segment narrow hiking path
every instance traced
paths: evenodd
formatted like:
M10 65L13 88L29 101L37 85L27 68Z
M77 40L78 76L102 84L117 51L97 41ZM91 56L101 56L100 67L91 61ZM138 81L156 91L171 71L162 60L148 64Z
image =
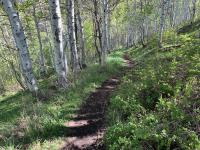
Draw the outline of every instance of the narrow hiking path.
M106 114L105 114L111 93L116 90L117 87L120 83L120 81L124 74L126 72L134 66L133 62L129 59L128 55L124 54L124 60L126 64L121 70L119 74L113 76L102 83L101 87L98 88L92 93L90 95L87 99L81 106L79 110L77 115L72 121L65 123L65 125L69 130L69 134L68 132L69 137L66 140L65 145L60 149L63 150L103 150L106 148L105 147L102 140L106 130Z

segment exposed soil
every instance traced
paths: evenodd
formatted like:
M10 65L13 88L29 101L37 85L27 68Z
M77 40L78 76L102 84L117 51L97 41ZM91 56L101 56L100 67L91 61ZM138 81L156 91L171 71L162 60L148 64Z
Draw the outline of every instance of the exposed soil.
M117 87L120 83L120 80L124 73L134 66L134 65L127 55L124 56L124 61L125 61L127 65L123 68L122 68L121 72L117 75L112 76L111 78L107 80L98 88L93 92L81 106L77 116L72 121L65 123L65 126L70 129L69 130L68 138L66 140L65 144L62 148L61 150L105 150L105 146L103 143L103 137L105 133L106 129L106 120L105 116L106 116L105 112L108 105L110 95Z

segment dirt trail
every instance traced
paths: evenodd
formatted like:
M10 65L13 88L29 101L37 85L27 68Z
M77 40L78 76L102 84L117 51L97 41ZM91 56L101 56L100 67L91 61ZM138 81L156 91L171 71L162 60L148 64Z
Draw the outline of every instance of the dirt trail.
M73 121L68 122L64 125L69 129L69 138L66 139L66 143L65 144L62 148L61 150L103 150L105 149L104 145L102 141L104 134L106 130L105 121L106 123L105 113L108 103L110 94L115 90L120 83L120 80L123 75L123 73L127 71L134 66L132 62L127 55L124 55L124 61L125 61L127 65L123 68L122 69L121 73L112 77L104 82L103 83L100 88L97 88L87 99L82 105L79 111L77 116L73 119Z

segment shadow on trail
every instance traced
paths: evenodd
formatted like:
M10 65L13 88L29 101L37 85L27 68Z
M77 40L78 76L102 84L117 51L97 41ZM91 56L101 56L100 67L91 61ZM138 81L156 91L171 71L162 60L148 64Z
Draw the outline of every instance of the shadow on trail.
M111 77L111 78L105 81L100 88L97 88L95 92L93 92L81 106L77 116L73 119L73 121L68 122L64 125L68 128L68 137L70 137L66 139L66 143L63 147L62 150L83 150L83 149L87 150L91 149L95 150L99 149L103 150L105 148L101 140L105 130L105 111L108 104L108 100L110 95L116 88L120 81L119 82L119 77Z
M68 137L65 142L65 144L62 148L61 150L105 150L105 146L103 143L103 137L105 133L106 127L106 118L105 120L106 114L105 114L109 101L110 95L117 87L120 83L120 79L123 77L124 73L134 66L134 65L127 55L125 55L124 58L125 62L127 66L123 67L120 74L114 76L107 80L102 84L100 88L97 88L95 92L93 92L81 106L77 116L72 121L65 123L65 125L68 129Z

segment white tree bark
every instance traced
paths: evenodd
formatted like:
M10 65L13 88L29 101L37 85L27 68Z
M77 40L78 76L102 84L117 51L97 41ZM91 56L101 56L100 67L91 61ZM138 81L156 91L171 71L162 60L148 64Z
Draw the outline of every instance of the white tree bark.
M146 34L145 32L147 39L147 41L150 36L150 29L149 29L151 25L151 22L148 16L146 16L145 21L145 28Z
M157 33L158 31L158 19L155 15L154 20L154 32Z
M76 75L79 69L79 59L78 57L76 37L75 30L75 17L74 4L74 0L67 0L67 4L68 16L68 27L69 31L68 29L69 34L70 46L72 57L72 63L73 71L75 74Z
M37 37L39 42L39 50L40 48L39 52L39 56L40 68L40 72L42 76L46 75L47 71L45 63L45 59L44 55L42 42L41 35L39 27L39 23L38 19L36 15L36 5L34 1L33 3L33 13L34 21L37 33Z
M180 2L177 0L175 0L174 3L175 10L173 20L173 25L175 26L179 24L181 20L180 13Z
M48 42L50 50L49 48L49 52L52 66L55 70L56 67L55 66L54 55L53 52L54 54L53 49L51 41L52 37L51 35L53 34L49 34L50 32L48 28L48 24L47 23L49 22L45 21L44 24L46 34L46 38Z
M78 22L77 24L79 33L80 35L79 40L80 38L80 42L81 56L81 64L82 68L85 68L86 66L86 61L85 46L85 39L84 32L83 21L81 13L82 9L82 5L81 0L77 0L78 4L77 12Z
M99 4L97 0L93 0L92 3L93 1L93 6L94 10L92 14L93 18L93 22L94 36L94 42L97 53L99 57L99 62L102 66L104 63L103 61L102 63L102 50L103 52L102 43L103 43L102 40L102 34L101 27L102 29L101 22L100 18L101 18L99 14L100 14L99 11L99 7L98 3ZM101 0L100 2L102 2Z
M51 24L53 37L54 47L54 53L55 65L56 71L58 78L58 82L59 86L63 88L67 88L68 87L67 80L67 75L68 69L66 63L67 60L66 59L63 48L63 34L62 36L63 31L62 22L60 6L59 0L49 0L49 4L51 16Z
M132 35L133 40L132 38L132 45L135 45L135 47L137 42L136 39L136 35L137 29L136 22L134 22L132 26L133 30L132 28L133 32ZM136 18L137 12L137 1L135 0L133 2L133 10L131 14L132 14L134 18Z
M108 50L107 39L108 38L107 34L108 18L107 10L108 6L108 1L106 0L102 0L102 6L103 14L103 18L102 23L103 21L102 26L102 45L101 60L101 64L102 66L105 65L106 58L106 54Z
M111 12L109 4L108 5L107 11L108 15L108 19L107 32L107 45L108 51L110 54L111 48Z
M31 60L29 55L27 42L26 39L22 25L17 12L13 6L12 1L10 0L0 0L0 4L4 6L3 7L8 16L12 29L13 34L17 48L19 51L20 64L22 69L23 76L26 82L26 84L29 90L35 94L39 93L38 92L38 88L36 79L33 73L32 64Z
M159 39L159 46L162 47L163 33L164 32L165 18L166 10L166 6L169 0L162 0L161 5L161 11L160 20L160 24Z
M111 22L110 18L111 20L110 16L111 18L110 13L109 6L109 2L110 1L106 0L106 8L105 6L106 11L105 9L106 15L105 13L106 17L106 40L107 52L109 52L110 48L109 49L110 45L110 41L109 43L110 39L110 20Z
M190 11L189 8L190 10L189 5L189 0L183 0L184 14L184 20L189 20L190 18Z
M192 15L192 21L196 20L195 19L196 11L196 4L197 0L192 0L192 12L191 17Z
M49 48L49 52L50 56L49 55L51 62L52 66L55 70L54 54L53 54L52 39L52 34L48 34L50 33L49 28L49 26L48 17L46 17L44 22L44 26L46 34L46 38L47 42L49 45L48 44ZM40 6L40 10L42 14L45 14L44 10L46 9L44 8L43 8L41 3L39 4ZM49 14L49 9L48 12Z
M128 31L127 36L127 47L129 48L131 45L131 23L130 19L131 15L130 8L129 0L126 0L127 10L127 16L128 22L127 20L128 25L127 23L127 30L128 28L127 33Z

